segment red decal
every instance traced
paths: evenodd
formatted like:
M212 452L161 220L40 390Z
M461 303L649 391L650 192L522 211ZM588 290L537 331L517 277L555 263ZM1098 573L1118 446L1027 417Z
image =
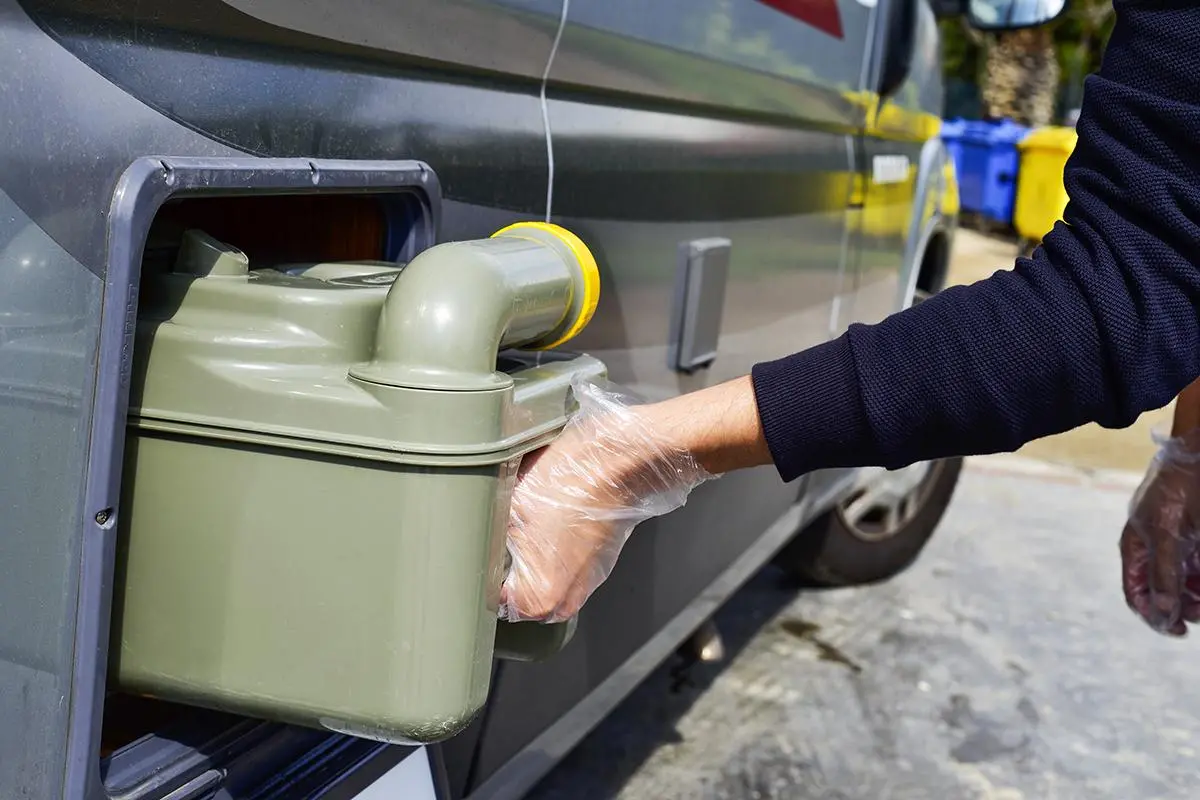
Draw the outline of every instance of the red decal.
M764 4L792 17L808 24L838 39L843 38L843 32L837 0L759 0Z

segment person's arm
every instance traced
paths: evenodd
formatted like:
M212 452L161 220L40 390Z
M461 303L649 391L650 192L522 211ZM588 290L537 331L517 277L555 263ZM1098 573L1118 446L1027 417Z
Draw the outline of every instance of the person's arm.
M666 440L692 455L703 469L714 475L772 463L772 456L764 434L751 379L744 377L654 404L632 409L650 430L656 431Z
M1030 259L973 285L948 289L915 307L872 326L855 325L836 341L754 369L754 384L767 440L782 475L790 479L818 467L869 465L895 467L930 458L1015 450L1028 441L1093 422L1110 427L1128 426L1141 412L1163 406L1200 374L1200 46L1200 7L1190 2L1116 0L1117 19L1100 74L1089 78L1078 127L1079 141L1064 173L1070 200L1064 217Z

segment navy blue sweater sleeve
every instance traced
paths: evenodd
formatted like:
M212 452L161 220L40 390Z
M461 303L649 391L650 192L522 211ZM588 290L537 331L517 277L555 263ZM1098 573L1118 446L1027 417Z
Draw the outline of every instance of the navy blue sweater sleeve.
M1011 451L1032 440L1094 421L1109 428L1130 425L1142 411L1162 407L1200 374L1200 6L1188 0L1116 0L1117 22L1099 74L1089 77L1078 127L1079 141L1064 174L1070 200L1063 219L1030 258L977 284L949 289L874 326L854 325L837 340L780 360L756 365L752 375L760 416L778 470L788 480L820 467L879 465L893 468L929 458Z

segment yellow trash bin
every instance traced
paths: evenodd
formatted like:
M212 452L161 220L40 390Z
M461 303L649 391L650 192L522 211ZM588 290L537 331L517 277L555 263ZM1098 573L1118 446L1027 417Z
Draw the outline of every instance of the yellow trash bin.
M1032 131L1018 146L1020 153L1020 164L1014 211L1014 226L1021 237L1033 241L1040 241L1063 216L1068 201L1063 178L1065 165L1077 142L1077 134L1073 128L1051 126Z

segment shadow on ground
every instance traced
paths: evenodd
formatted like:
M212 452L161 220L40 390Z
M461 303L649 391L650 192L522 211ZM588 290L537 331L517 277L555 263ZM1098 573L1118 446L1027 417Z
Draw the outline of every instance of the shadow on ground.
M775 566L767 566L735 594L714 618L725 648L725 658L717 663L693 663L676 654L656 670L529 796L529 800L609 800L620 795L625 784L663 747L685 742L676 724L745 653L747 648L767 626L777 626L799 641L808 642L820 659L860 672L862 668L834 645L824 641L818 624L792 616L779 617L803 593L819 593L823 590L804 586Z

